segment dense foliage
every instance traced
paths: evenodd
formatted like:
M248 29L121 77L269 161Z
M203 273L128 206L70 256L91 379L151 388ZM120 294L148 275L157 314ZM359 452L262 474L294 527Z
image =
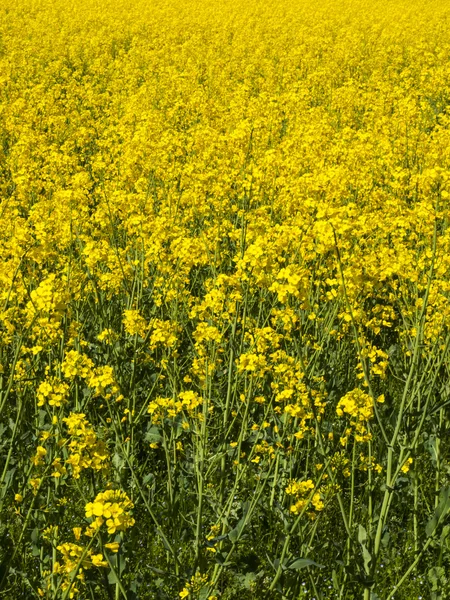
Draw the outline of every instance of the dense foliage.
M449 371L450 313L450 5L443 0L271 0L1 0L0 17L0 594L2 598L197 600L448 598L450 557Z

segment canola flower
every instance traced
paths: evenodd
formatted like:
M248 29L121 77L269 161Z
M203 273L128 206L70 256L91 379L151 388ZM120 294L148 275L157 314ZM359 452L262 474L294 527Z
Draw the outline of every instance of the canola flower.
M70 441L67 444L69 455L65 462L66 465L70 465L72 474L75 479L78 479L82 470L90 468L97 471L108 468L107 462L109 458L109 453L105 442L98 439L96 433L90 425L84 413L71 413L69 416L63 419L68 431ZM57 461L62 459L55 459L53 465Z
M445 573L434 567L450 561L445 543L449 454L445 439L448 427L450 318L450 133L448 80L450 73L449 5L443 0L328 0L220 1L66 0L3 0L0 10L0 433L0 594L38 595L49 600L90 597L188 598L329 596L410 598L425 595L419 575L445 590Z
M117 490L107 490L98 494L93 502L88 503L85 508L85 512L86 518L94 519L87 529L85 534L91 536L105 524L108 534L113 534L117 531L124 531L135 524L135 520L131 517L129 511L135 506L124 491Z
M309 496L310 492L316 488L312 480L308 480L299 482L294 480L290 482L285 491L287 495L293 496L296 498L296 502L290 506L290 512L297 516L304 508L308 506L308 500L307 496ZM324 505L320 492L315 492L312 496L310 502L313 508L318 512L323 511ZM315 518L315 513L310 511L309 517L313 519Z

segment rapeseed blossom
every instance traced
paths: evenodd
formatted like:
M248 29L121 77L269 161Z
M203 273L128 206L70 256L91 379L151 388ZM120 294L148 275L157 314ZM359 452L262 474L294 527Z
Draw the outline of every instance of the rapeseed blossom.
M86 531L86 535L92 535L105 524L107 529L108 534L113 534L117 531L124 531L135 524L135 520L130 515L130 510L135 506L130 500L125 492L118 490L107 490L98 494L93 502L86 504L85 511L86 518L91 518L93 521Z
M203 0L125 1L3 0L0 15L0 514L6 545L0 552L0 592L21 595L25 584L42 598L118 597L129 589L139 598L246 596L327 596L329 579L342 595L392 597L397 580L381 581L381 559L397 555L402 585L416 585L402 575L414 564L440 493L446 493L449 456L443 440L447 424L450 312L450 127L448 87L450 60L449 6L444 0L325 0L320 4L307 0ZM329 576L295 577L297 554L330 568ZM445 560L430 544L417 569ZM337 563L330 539L345 552ZM420 590L405 587L405 596L418 596Z

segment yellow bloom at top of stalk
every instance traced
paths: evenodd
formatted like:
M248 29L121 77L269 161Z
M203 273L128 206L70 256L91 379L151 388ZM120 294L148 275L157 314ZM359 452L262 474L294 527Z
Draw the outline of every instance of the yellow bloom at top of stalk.
M65 462L66 465L70 465L73 477L78 479L83 469L91 468L96 471L107 469L108 466L109 454L105 441L99 440L96 433L86 417L85 413L70 413L70 415L62 420L67 427L70 438L68 443L69 455ZM61 468L59 462L55 462L54 466L61 474Z
M134 505L125 492L118 490L107 490L98 494L93 502L86 504L85 511L86 517L93 520L86 533L93 536L97 530L105 524L109 534L113 534L117 531L124 531L135 524L135 520L131 517L130 512L133 509Z
M367 393L357 388L356 388L343 396L338 403L336 410L337 416L342 416L346 414L360 421L367 421L373 418L373 400Z
M148 328L148 324L139 312L138 310L125 310L123 316L123 320L125 331L130 335L138 335L142 338L144 338Z

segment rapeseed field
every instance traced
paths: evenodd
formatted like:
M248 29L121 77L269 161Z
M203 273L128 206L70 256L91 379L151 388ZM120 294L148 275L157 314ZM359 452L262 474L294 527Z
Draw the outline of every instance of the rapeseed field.
M2 0L0 7L0 597L5 599L88 600L353 600L443 600L450 597L450 226L450 3L440 0Z

